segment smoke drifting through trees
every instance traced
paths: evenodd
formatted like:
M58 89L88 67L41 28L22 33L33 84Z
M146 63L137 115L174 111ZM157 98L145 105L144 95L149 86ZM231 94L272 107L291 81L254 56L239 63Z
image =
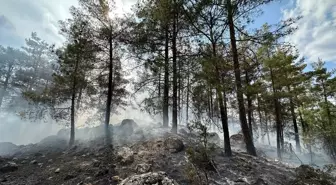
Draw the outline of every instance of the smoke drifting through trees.
M275 25L265 25L252 33L244 29L255 20L263 5L272 1L260 0L256 1L150 0L140 1L135 5L133 14L118 17L114 15L114 2L105 0L79 0L79 6L70 8L71 19L60 21L60 32L66 39L64 45L59 48L45 42L34 33L26 41L25 46L20 49L0 46L0 110L3 115L7 112L15 112L25 119L38 120L48 117L71 126L70 146L74 142L76 125L81 114L90 110L95 113L87 120L105 124L106 144L111 144L110 119L117 114L119 109L127 106L126 98L133 94L145 92L147 96L141 103L142 109L151 115L160 117L164 127L172 126L172 132L177 133L179 125L188 125L195 121L212 126L216 125L223 132L225 155L231 156L229 125L230 111L236 111L249 155L256 155L254 141L261 137L269 140L269 133L276 132L278 158L281 158L285 148L285 137L295 141L296 152L300 152L305 148L321 144L332 157L336 160L336 149L335 106L334 99L336 88L333 70L327 69L322 61L308 61L298 58L299 54L292 45L280 41L295 30L292 26L296 19L284 20ZM127 80L124 66L125 62L139 66L131 76L137 76L134 80ZM312 71L308 71L306 67L308 62L314 62ZM125 87L130 84L134 87L133 92L128 92Z

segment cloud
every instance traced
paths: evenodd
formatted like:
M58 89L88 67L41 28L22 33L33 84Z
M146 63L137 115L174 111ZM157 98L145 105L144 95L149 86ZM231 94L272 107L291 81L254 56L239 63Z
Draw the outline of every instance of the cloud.
M14 45L18 45L20 44L20 40L16 34L15 33L16 28L15 27L13 23L5 16L4 15L0 15L0 44L4 45L5 46Z
M59 29L58 20L64 20L70 17L69 8L72 6L78 6L78 0L0 0L0 45L9 45L19 47L24 44L24 39L30 37L31 32L37 32L38 36L47 41L47 43L60 45L64 42L64 38L59 33ZM118 14L130 11L131 6L135 3L135 0L115 0Z
M0 0L0 11L6 19L6 20L12 24L13 29L7 29L8 34L10 32L12 36L7 38L7 40L3 41L0 44L4 42L8 43L10 45L15 45L19 44L15 41L13 41L13 37L20 41L21 46L24 42L24 38L28 38L33 31L37 32L39 36L45 40L49 43L54 43L59 44L63 42L62 37L58 33L58 20L62 20L69 17L69 13L68 9L73 5L77 4L77 0L59 0L55 1L53 0L49 1L41 0L9 0Z
M301 15L304 17L296 23L298 30L293 34L287 38L288 41L296 45L302 55L306 57L310 62L315 61L319 58L321 58L326 61L336 62L336 50L333 48L336 48L336 39L335 35L336 31L336 1L334 0L312 1L314 0L292 0L292 6L281 11L284 19Z

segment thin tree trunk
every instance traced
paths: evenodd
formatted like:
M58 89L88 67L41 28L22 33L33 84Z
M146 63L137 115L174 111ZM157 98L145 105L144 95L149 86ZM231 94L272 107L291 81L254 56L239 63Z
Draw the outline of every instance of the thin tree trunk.
M281 135L281 130L282 128L280 115L280 111L278 99L277 99L275 94L276 92L274 81L273 71L271 67L270 69L270 72L272 84L273 96L273 101L275 109L276 128L277 138L277 155L279 159L282 159L281 150L281 140L282 142Z
M238 53L236 44L235 31L233 19L233 8L231 2L231 0L227 0L228 20L229 27L232 52L233 57L234 69L236 85L237 99L238 100L239 114L241 125L242 131L243 133L247 151L250 155L257 156L256 151L254 145L249 129L246 118L246 113L244 105L244 101L242 87L241 76L240 67L238 59Z
M72 146L74 144L75 138L75 103L76 97L77 79L77 74L79 62L78 55L75 63L75 67L73 75L72 95L71 98L71 116L70 114L71 120L71 124L70 137L69 146Z
M262 127L263 124L261 111L260 102L260 98L258 93L257 96L257 106L259 119L259 123L260 133L262 133L263 132ZM262 137L263 142L262 140L263 143L264 141L264 134Z
M6 76L3 88L1 92L0 93L0 108L1 108L3 101L3 99L7 90L9 82L10 76L11 78L11 73L13 68L14 67L10 65L9 67L8 65L8 69L6 73Z
M301 122L302 129L304 133L307 131L307 126L303 118L302 112L299 110L298 113L299 111L300 124Z
M178 88L177 79L177 44L176 46L177 38L177 27L176 4L176 0L173 1L174 5L173 22L173 27L172 46L173 64L173 99L172 118L172 131L173 133L177 133L177 112L178 110L177 105L177 92Z
M189 70L189 65L188 65L187 84L187 90L186 105L186 125L188 125L189 117L189 94L190 86L189 88L190 84L190 76L189 72L190 68Z
M249 92L246 92L247 105L247 109L248 123L251 136L252 140L253 139L253 135L252 118L252 100L251 96ZM250 82L247 70L245 70L245 74L246 86L248 87Z
M109 146L112 144L112 141L110 129L109 127L110 121L111 106L112 100L112 90L113 72L113 46L112 35L110 35L109 38L109 68L108 87L108 92L106 105L105 122L105 144Z
M216 70L217 80L218 78L216 91L217 93L219 106L223 132L224 138L224 151L226 156L231 157L232 155L230 140L229 130L228 125L227 104L226 97L226 93L223 87L224 80L224 76L221 75L217 64L217 47L215 42L212 42L212 45L213 55L215 63L214 63ZM212 94L211 92L211 96L212 98Z
M268 125L268 116L265 110L265 123L266 129L265 127L266 131L266 132L268 140L268 144L271 145L270 140L269 132Z
M164 86L163 105L163 125L164 127L168 127L169 125L169 87L169 30L168 23L165 29L165 54L164 73Z
M328 123L330 127L332 124L331 112L329 106L328 102L327 97L326 89L324 81L322 81L322 83L323 95L326 108L328 119Z
M161 95L161 67L159 70L158 83L158 96L160 99Z
M295 107L292 96L290 99L290 105L291 113L294 129L295 136L296 146L296 150L297 152L301 152L300 140L299 135L297 122L296 117L295 111ZM291 90L289 86L288 87L288 91L290 92Z
M214 117L214 110L213 97L213 93L211 88L210 91L210 115L212 120Z
M34 83L36 83L37 74L39 73L38 68L39 70L39 63L41 62L42 52L43 51L38 51L40 52L38 58L35 58L35 61L33 66L34 72L31 80L29 84L28 89L29 90L31 91L33 88Z
M180 125L181 119L181 112L182 106L181 102L182 96L181 97L182 93L182 85L181 70L181 60L178 64L178 119L179 117L178 122Z
M80 88L79 91L76 105L76 110L78 111L80 107L80 103L82 98L83 88Z
M226 109L225 111L226 107L225 93L223 90L224 96L224 98L222 92L221 93L219 89L217 89L218 101L219 101L220 109L221 118L223 131L224 137L224 151L226 156L232 156L231 146L230 143L230 139L228 125L228 119Z
M211 90L210 92L211 88L212 87L209 87L207 95L207 99L208 111L208 117L211 118L211 102L210 97L211 95L210 94Z

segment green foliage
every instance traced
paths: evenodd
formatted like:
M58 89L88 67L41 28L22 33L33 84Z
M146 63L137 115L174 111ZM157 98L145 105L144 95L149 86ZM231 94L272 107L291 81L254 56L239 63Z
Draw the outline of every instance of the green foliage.
M307 165L302 165L296 169L296 179L291 183L294 185L317 184L315 185L330 185L334 184L335 180L335 178L324 172L318 169L314 169L314 168Z
M187 178L190 180L190 183L203 184L209 184L208 175L209 171L216 171L216 169L213 159L212 161L212 156L215 151L215 145L208 142L209 134L208 127L198 121L195 121L188 125L189 130L198 134L196 140L195 146L191 146L187 148L186 152L188 159L188 164L185 169Z
M312 78L312 82L310 86L308 86L308 91L311 98L306 101L302 104L301 110L303 114L303 117L309 129L304 133L305 141L310 144L322 144L323 147L327 152L332 159L336 161L336 145L335 141L336 137L335 116L334 111L336 107L330 100L333 96L335 92L332 87L333 75L333 71L329 71L324 67L325 63L320 60L313 64L313 71L309 72L309 76Z

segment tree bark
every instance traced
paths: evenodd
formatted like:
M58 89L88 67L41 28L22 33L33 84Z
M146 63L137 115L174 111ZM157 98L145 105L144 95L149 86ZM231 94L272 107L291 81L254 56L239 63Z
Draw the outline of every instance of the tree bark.
M295 136L296 146L296 150L297 152L301 152L300 140L299 135L297 121L295 111L295 107L292 96L290 99L290 105L291 113L294 129ZM288 91L290 92L291 90L289 86L288 87Z
M263 131L262 130L262 126L263 124L261 111L260 102L260 98L258 93L257 96L257 107L258 111L259 121L260 126L259 126L261 134ZM263 140L264 142L264 134L262 138Z
M247 105L247 109L248 123L251 136L251 137L253 141L253 135L252 118L252 113L253 115L252 108L252 100L251 96L249 92L246 92ZM245 70L245 74L246 86L247 88L250 84L250 81L247 70Z
M273 71L272 68L270 68L270 72L272 84L273 96L273 101L275 109L276 128L277 138L277 155L279 159L282 159L281 144L282 138L281 134L282 126L280 115L281 116L279 104L278 99L276 97L276 91L274 81Z
M177 133L177 113L178 109L177 100L177 92L178 88L177 79L177 44L176 46L177 38L177 18L176 13L176 0L174 0L173 3L174 3L173 23L173 27L172 46L173 64L173 97L172 124L172 131L173 133Z
M109 68L108 87L108 92L106 105L105 120L105 144L109 146L113 143L112 142L111 133L109 128L110 120L111 107L112 99L112 89L113 71L113 43L112 36L110 33L109 40Z
M6 77L5 79L3 88L1 92L0 93L0 108L1 108L3 101L3 99L7 90L9 84L9 80L11 76L11 73L13 69L13 67L14 66L10 65L9 64L8 69L6 73Z
M299 113L300 122L302 127L303 132L306 132L307 131L307 127L308 127L305 122L303 118L302 112L300 110L298 111Z
M187 90L186 105L186 125L188 125L189 117L189 96L190 86L189 88L190 84L190 76L189 71L190 73L189 65L188 65L187 84Z
M71 127L70 133L70 137L69 146L72 146L74 144L75 138L75 103L76 97L77 79L77 73L79 64L79 60L78 55L75 63L75 67L73 75L72 95L71 98L71 110L70 108L71 113L70 117L71 121L70 127Z
M270 140L269 132L268 125L268 116L265 110L265 123L266 129L265 127L266 131L266 132L268 140L268 144L271 145Z
M160 99L161 95L161 66L159 70L158 83L158 96Z
M181 72L182 68L181 70L182 66L181 62L182 61L178 62L178 123L181 124L181 115L182 103L180 102L184 102L182 100L182 83L183 81L181 77Z
M168 23L165 28L165 54L164 73L164 86L163 105L163 125L164 127L168 127L169 125L169 87L169 30Z
M82 98L83 88L80 88L79 91L76 105L76 110L78 111L80 107L80 103Z
M236 87L237 97L239 110L239 114L241 125L242 131L243 133L247 151L250 155L256 156L256 151L254 145L249 129L246 118L246 113L244 105L243 90L242 92L241 74L240 67L238 59L238 53L236 44L235 31L233 19L233 8L231 2L231 0L227 0L228 20L229 27L230 33L231 47L232 51L234 68Z
M224 90L223 91L223 95L218 89L217 91L219 101L220 109L220 110L222 125L224 137L224 151L226 156L231 157L232 155L230 140L230 138L228 126L227 106L226 105L226 94Z
M217 56L217 46L215 42L212 42L212 46L214 61L215 61L214 65L216 70L217 80L217 82L216 87L217 85L216 92L218 97L218 101L219 105L221 119L223 132L224 138L224 152L226 156L231 157L232 155L230 140L229 130L228 125L227 106L226 95L225 89L223 87L224 80L224 76L221 75L219 70ZM212 107L213 102L212 101L212 92L211 95L211 111L213 111ZM213 119L213 114L212 117Z
M326 87L325 88L325 83L322 79L322 87L324 100L326 108L328 119L328 123L330 127L332 124L331 112L329 106L327 98Z

